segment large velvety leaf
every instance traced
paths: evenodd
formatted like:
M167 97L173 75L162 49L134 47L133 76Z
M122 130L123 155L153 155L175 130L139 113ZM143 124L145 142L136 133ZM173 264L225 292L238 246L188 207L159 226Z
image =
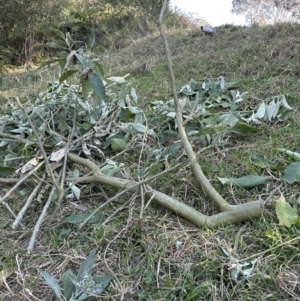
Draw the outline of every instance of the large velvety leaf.
M97 74L93 73L88 73L88 80L90 84L90 85L95 92L98 97L102 100L105 101L106 99L105 92L105 88L103 82L99 76Z
M77 277L79 281L81 280L84 274L91 274L92 272L92 268L94 264L94 261L97 250L97 248L96 248L92 250L89 255L83 262L80 266Z
M284 226L289 227L297 221L298 215L297 210L291 207L289 203L287 203L283 195L281 195L281 197L277 200L275 201L276 207L276 211L277 217L279 221L279 225L283 225Z
M300 162L294 162L289 165L288 166L285 171L283 179L288 183L291 184L296 182L300 182Z
M61 299L62 295L61 293L61 289L58 283L58 280L53 277L50 275L45 271L38 269L38 272L43 276L45 281L47 285L53 289L57 297L57 298Z
M260 185L266 184L271 178L272 177L266 177L253 175L249 175L243 177L231 179L223 178L219 178L222 184L226 184L230 185L244 188L248 189L256 187Z

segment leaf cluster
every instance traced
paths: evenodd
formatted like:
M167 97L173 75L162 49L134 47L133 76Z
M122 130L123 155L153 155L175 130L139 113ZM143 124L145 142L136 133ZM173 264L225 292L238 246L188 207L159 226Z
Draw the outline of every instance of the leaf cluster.
M43 277L46 284L54 290L55 294L59 300L78 301L89 300L93 300L96 298L92 296L101 295L109 284L112 278L109 276L104 275L102 276L91 276L95 257L97 249L93 249L90 253L88 257L83 261L79 268L77 275L74 274L71 270L67 270L58 280L53 277L45 271L38 269L38 271ZM60 283L64 284L63 285L63 293L61 288Z

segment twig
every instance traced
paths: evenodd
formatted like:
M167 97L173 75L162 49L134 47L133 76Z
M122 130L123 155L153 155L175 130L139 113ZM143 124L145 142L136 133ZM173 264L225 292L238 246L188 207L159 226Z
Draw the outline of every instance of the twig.
M196 94L196 98L195 103L192 109L192 110L186 120L182 123L183 125L183 126L187 124L190 120L194 114L198 105L199 99L199 93L197 90Z
M198 162L197 158L189 141L183 124L182 117L182 110L178 98L176 87L172 61L169 47L168 42L163 26L162 22L165 10L168 4L168 0L164 0L162 8L159 17L159 21L157 25L162 39L167 61L167 62L171 84L171 88L175 104L176 116L176 120L179 134L186 153L188 158L191 163L191 167L195 176L197 180L201 185L203 189L213 202L217 204L221 211L226 211L230 206L228 203L215 189L204 174Z
M264 204L266 204L271 201L272 198L277 191L277 190L281 190L280 189L283 185L283 184L282 182L279 186L272 190L268 196L264 201Z
M53 198L53 196L56 190L56 188L57 187L53 186L48 198L48 199L44 207L36 224L30 240L27 250L27 254L31 254L32 250L33 251L37 235L41 226L45 216Z
M61 190L59 185L56 180L52 171L49 161L41 140L39 134L36 129L31 119L27 113L23 106L20 102L17 96L16 99L16 100L19 107L23 112L29 123L35 135L36 140L37 139L40 151L41 151L43 156L44 156L45 163L51 178L54 185L59 192Z
M270 248L264 251L260 252L257 253L242 259L237 260L239 261L247 261L252 258L255 257L257 257L265 254L266 253L267 253L279 247L284 246L300 239L300 236L298 236L288 241L281 243L276 246Z
M15 229L17 228L21 221L27 209L28 209L43 183L43 182L44 181L40 181L39 183L32 192L28 199L27 200L25 204L19 212L15 220L12 225L12 228ZM43 177L43 180L45 179L45 174Z
M129 200L126 202L121 206L114 211L114 213L109 216L102 224L102 226L103 226L108 223L108 222L112 220L112 218L125 208L131 201L132 200Z
M149 181L153 180L162 175L176 169L177 168L184 165L185 164L180 163L171 168L168 169L160 173L149 178L143 180L134 184L127 188L123 190L119 193L117 194L113 197L109 199L104 203L95 209L79 226L79 229L81 229L97 212L104 207L110 203L124 194L128 192L134 188L146 183L151 182Z
M60 187L58 199L56 205L52 214L50 220L53 220L57 214L58 210L60 209L61 205L64 195L64 187L66 171L68 157L67 159L67 153L69 152L69 148L72 138L74 134L76 123L76 107L74 111L73 121L73 125L72 130L68 138L68 140L65 146L65 152L64 161L62 169L60 184Z
M2 202L2 206L3 204L15 219L17 216L14 212L6 202ZM23 229L26 227L22 224L20 224Z
M142 147L139 155L138 166L138 180L140 183L141 179L139 173L140 168L142 159L142 156L144 148L144 141L146 140L147 136L147 131L145 131L143 136ZM142 221L144 208L145 203L144 188L142 184L140 187L140 190L141 203L140 210L140 218ZM146 128L148 129L147 117L146 119L145 117L146 123Z
M25 176L23 178L19 179L15 186L10 189L1 199L0 197L0 204L6 200L10 195L12 193L24 182L37 170L43 165L45 161L42 161Z
M15 142L17 142L23 144L34 144L34 142L26 139L24 139L19 136L8 134L1 132L0 133L0 137L2 137L6 138L11 139Z

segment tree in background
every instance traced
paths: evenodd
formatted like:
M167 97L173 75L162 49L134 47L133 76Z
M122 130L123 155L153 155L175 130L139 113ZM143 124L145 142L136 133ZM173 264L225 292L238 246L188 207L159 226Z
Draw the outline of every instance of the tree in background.
M4 52L9 56L11 63L16 64L20 62L29 64L31 63L35 45L37 41L42 41L49 32L49 26L57 27L61 24L57 20L62 16L61 11L66 2L61 0L28 0L24 1L20 0L12 0L8 1L4 0L0 0L0 35L2 50Z
M232 13L239 15L245 15L247 21L250 25L254 24L263 25L270 24L274 24L280 22L295 22L299 19L300 13L300 0L232 0Z

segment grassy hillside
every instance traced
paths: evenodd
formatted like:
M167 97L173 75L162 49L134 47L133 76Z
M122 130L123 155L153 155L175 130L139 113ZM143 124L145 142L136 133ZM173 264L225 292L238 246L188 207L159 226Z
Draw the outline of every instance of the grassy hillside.
M55 300L54 294L37 276L35 268L42 268L57 277L69 268L76 270L79 264L95 245L99 248L96 267L97 274L109 273L116 279L99 300L154 300L188 301L195 300L254 300L299 300L300 290L299 243L300 221L290 228L279 226L274 207L268 206L265 215L258 219L217 229L199 229L151 202L140 221L140 201L137 195L128 208L122 211L106 226L95 224L80 231L75 229L67 236L61 233L65 226L59 223L51 229L45 228L41 234L35 251L31 256L24 254L30 237L26 230L10 230L11 219L7 219L5 210L0 206L0 219L2 242L0 249L0 268L14 271L0 290L0 300L21 300L25 299ZM281 121L258 125L258 133L242 137L233 135L227 145L204 148L201 144L193 143L203 170L222 196L234 204L267 197L278 186L282 171L273 172L270 168L262 168L252 163L251 155L255 154L270 161L273 165L286 166L292 159L277 151L279 147L294 151L299 147L300 37L300 25L280 24L275 26L251 28L228 25L217 28L215 36L206 36L197 29L170 31L168 37L178 89L192 79L199 81L214 80L223 75L227 82L242 80L243 84L238 90L247 92L243 105L245 109L253 108L266 99L283 94L293 110L284 113ZM153 100L168 100L172 99L166 62L161 40L157 33L149 36L125 43L124 48L112 51L103 64L106 71L105 77L130 75L128 79L136 89L145 112ZM194 180L190 170L186 168L155 181L155 187L210 215L217 211L198 188L199 184ZM45 86L46 80L58 70L46 69L41 71L4 75L0 98L5 101L16 95L32 97ZM236 285L228 279L228 266L230 259L224 259L218 251L220 247L232 252L233 256L241 259L248 258L247 262L258 259L253 272L245 285ZM99 201L113 195L117 192L100 189L98 195L94 195L94 187L88 186L82 201L66 203L63 208L62 217L94 208L99 205ZM270 176L274 179L267 185L249 190L222 185L218 179L244 176L248 174ZM275 194L275 199L280 197L280 192L299 213L299 184L289 185L284 184ZM103 212L104 220L118 208L117 204ZM28 217L25 221L33 227L34 223ZM17 254L22 261L15 262Z

